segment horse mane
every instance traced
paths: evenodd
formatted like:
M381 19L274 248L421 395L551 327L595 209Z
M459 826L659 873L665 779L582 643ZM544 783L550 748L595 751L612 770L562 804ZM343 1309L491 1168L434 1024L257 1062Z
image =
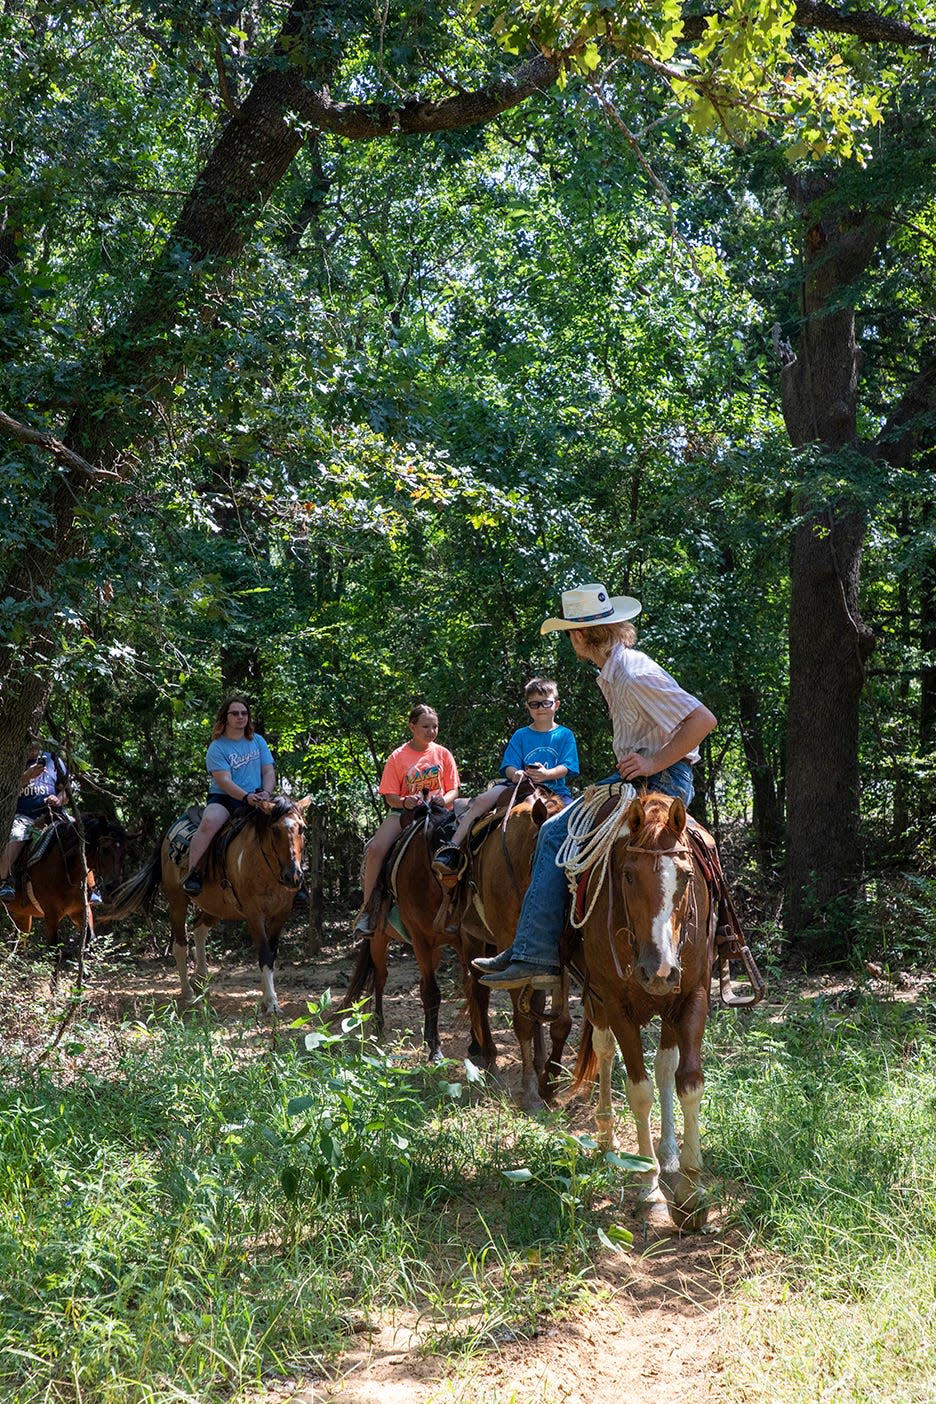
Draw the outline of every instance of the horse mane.
M272 808L269 814L257 807L251 807L246 817L246 822L251 823L258 828L270 826L278 821L295 808L294 801L287 795L278 795L271 802Z
M629 836L629 847L636 850L651 851L655 848L655 842L666 827L673 798L658 792L650 792L640 797L643 801L644 821L639 829Z
M79 826L63 817L51 823L41 832L28 853L27 866L31 868L48 854L54 845L67 858L71 858L79 849ZM79 815L88 866L94 861L101 841L105 836L125 843L128 836L123 825L101 813L80 811Z
M103 814L96 812L87 812L81 811L80 816L81 824L84 832L86 843L91 846L95 845L104 834L109 831L109 822Z

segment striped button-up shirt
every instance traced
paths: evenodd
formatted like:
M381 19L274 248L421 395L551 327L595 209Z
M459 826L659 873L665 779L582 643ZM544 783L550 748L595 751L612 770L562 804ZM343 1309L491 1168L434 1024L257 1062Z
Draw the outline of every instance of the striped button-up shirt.
M680 724L700 703L698 699L684 691L668 673L645 654L619 643L613 649L597 677L597 683L606 700L612 720L614 753L617 759L632 751L647 757L655 755L670 739ZM692 764L699 759L698 749L692 749L683 757Z

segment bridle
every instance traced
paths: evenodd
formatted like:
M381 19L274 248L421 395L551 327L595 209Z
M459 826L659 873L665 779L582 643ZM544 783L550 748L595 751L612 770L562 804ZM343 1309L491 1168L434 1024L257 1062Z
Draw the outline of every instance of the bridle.
M279 883L285 886L276 866L271 858L264 841L269 835L271 841L269 845L276 860L279 856L276 852L274 831L282 819L292 816L293 810L290 810L263 825L262 829L256 825L258 847L268 867ZM296 811L299 823L299 837L305 832L306 826L300 813ZM295 859L292 848L290 843L290 856Z
M677 958L681 955L689 935L690 927L698 925L694 876L695 866L691 847L684 842L664 849L651 848L637 843L626 843L623 848L624 853L653 859L653 872L660 872L663 859L672 859L677 871L686 873L687 889L673 904L674 917L683 899L687 901L685 916L680 924ZM632 875L637 862L636 857L616 865L624 880L618 885L624 909L625 924L614 929L612 925L612 902L609 895L612 882L610 867L604 869L608 876L609 898L607 905L607 939L618 977L623 981L629 978L634 968L637 939L632 920L627 888L633 884ZM623 935L631 955L626 969L622 968L617 947L618 940ZM689 858L688 870L680 865L680 858Z
M295 812L298 817L300 835L305 832L306 826L300 811L294 806L274 818L264 815L262 825L258 821L259 815L255 810L246 817L245 824L238 832L243 833L247 823L250 823L256 838L258 849L269 870L279 885L288 886L282 881L281 870L274 843L268 844L264 841L280 821ZM228 843L221 854L221 873L218 885L229 888L238 906L243 908L238 893L228 873ZM272 849L273 859L267 849Z

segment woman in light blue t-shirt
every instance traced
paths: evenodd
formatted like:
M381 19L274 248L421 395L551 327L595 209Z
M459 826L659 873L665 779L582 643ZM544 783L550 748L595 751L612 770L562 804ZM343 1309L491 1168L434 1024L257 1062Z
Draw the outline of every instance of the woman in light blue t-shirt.
M236 695L221 705L216 717L206 757L206 767L210 776L208 799L198 828L191 840L188 875L182 885L187 894L197 895L202 889L201 865L213 837L233 814L250 805L272 799L276 780L274 761L266 741L253 727L250 703L245 699Z

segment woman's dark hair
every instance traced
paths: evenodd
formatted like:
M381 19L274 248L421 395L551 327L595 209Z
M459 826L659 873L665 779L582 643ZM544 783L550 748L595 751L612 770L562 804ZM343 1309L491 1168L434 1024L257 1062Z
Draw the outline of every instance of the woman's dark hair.
M246 708L248 717L244 733L245 739L252 739L254 732L252 710L248 699L241 695L232 695L223 702L219 708L212 729L212 740L217 739L224 734L227 723L228 710L231 704L237 703Z
M416 724L426 716L433 717L437 723L439 719L437 712L427 704L421 703L415 705L411 710L408 718L409 724Z

